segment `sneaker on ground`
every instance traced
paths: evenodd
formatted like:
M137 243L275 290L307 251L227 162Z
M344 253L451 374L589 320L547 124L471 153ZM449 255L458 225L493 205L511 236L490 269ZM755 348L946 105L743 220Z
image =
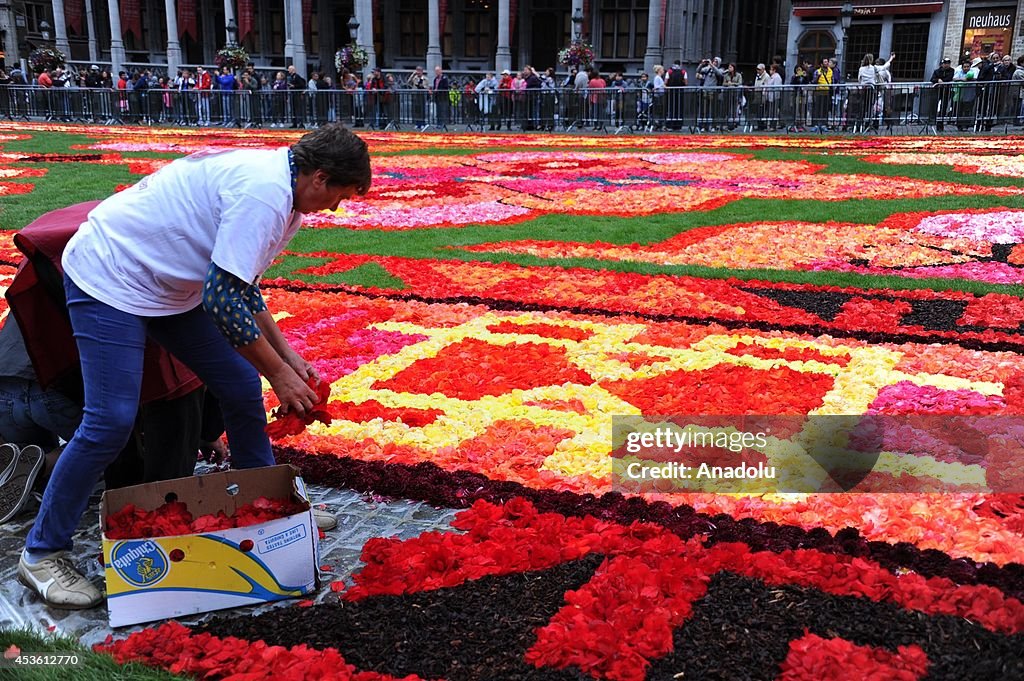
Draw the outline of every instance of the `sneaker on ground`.
M0 483L0 524L4 523L16 516L30 496L36 479L43 465L45 456L41 448L36 445L29 445L20 449L10 474L4 482Z
M337 527L337 520L334 515L326 511L314 508L312 508L314 519L318 528L325 531L332 530Z
M0 486L10 477L16 464L20 450L17 446L11 443L0 444Z
M17 575L20 582L41 597L46 604L54 608L76 610L93 608L103 602L103 595L91 582L78 572L64 551L59 551L49 555L32 565L27 563L23 553L19 559Z

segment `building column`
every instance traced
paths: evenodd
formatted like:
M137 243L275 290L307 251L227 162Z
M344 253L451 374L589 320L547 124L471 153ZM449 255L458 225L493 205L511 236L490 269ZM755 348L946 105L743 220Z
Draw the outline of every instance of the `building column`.
M284 48L285 65L294 64L294 47L292 23L292 14L288 0L283 0L284 9L283 13L285 37Z
M943 56L951 58L954 66L958 65L963 56L960 52L966 6L966 0L955 0L951 2L944 2L943 6L946 13L946 22L944 33Z
M237 26L236 14L234 8L233 0L224 0L225 28L234 20ZM231 35L225 29L225 35L224 44L227 45L231 40Z
M290 23L292 39L293 57L293 62L298 73L306 78L308 66L306 51L304 41L304 36L302 12L302 3L298 0L285 0L286 12L290 13Z
M934 13L931 20L930 25L928 44L926 55L926 61L924 71L921 75L921 81L928 80L932 71L937 68L944 56L948 56L952 60L954 55L945 55L943 52L943 39L946 20L945 16L946 4L944 4L942 11Z
M111 76L116 80L118 74L122 69L123 65L126 60L126 55L124 45L119 13L119 4L118 0L108 0L108 13L111 37L110 56L111 54Z
M5 64L8 71L18 64L23 57L18 48L17 34L15 24L15 15L5 7L0 13L0 36L3 36L3 42L0 42L0 50L3 50L5 54Z
M443 56L440 43L439 8L439 0L428 0L428 36L426 56L426 71L429 79L434 78L434 67L442 65Z
M797 64L802 65L801 55L799 49L799 41L804 31L804 27L801 18L791 13L788 22L788 30L787 34L790 42L787 46L787 61L793 64L793 71Z
M893 19L893 15L888 15L883 18L883 22L881 30L879 47L877 57L888 59L889 55L894 51L893 40L894 23ZM845 54L843 58L847 58ZM863 57L863 55L858 56Z
M174 0L165 0L165 9L168 39L166 48L167 54L167 69L168 75L176 73L177 69L181 62L181 52L178 29L175 4Z
M93 4L93 0L85 0L85 8L88 38L88 46L90 61L95 63L100 59Z
M685 38L685 34L689 23L689 13L683 5L683 0L667 0L665 11L666 16L664 23L665 28L664 35L664 42L661 47L662 63L667 69L674 60L683 60L683 46L688 44Z
M354 9L354 16L360 25L358 30L356 43L366 51L368 58L366 68L370 73L377 65L377 61L375 51L373 29L374 25L373 6L373 0L355 0Z
M64 11L64 5L63 0L53 0L51 2L54 20L55 44L56 49L70 57L70 47L67 34L67 26Z
M503 70L511 68L510 33L510 0L498 0L498 25L497 46L495 60L495 69L498 74Z
M653 75L653 67L658 64L662 64L661 39L661 0L650 0L649 7L647 34L647 46L644 57L644 72Z

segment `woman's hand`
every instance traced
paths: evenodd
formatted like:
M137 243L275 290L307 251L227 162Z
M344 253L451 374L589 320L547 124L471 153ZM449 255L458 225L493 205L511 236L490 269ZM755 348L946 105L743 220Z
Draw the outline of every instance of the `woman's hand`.
M277 371L267 377L270 384L281 405L280 409L281 413L288 413L294 411L298 414L302 415L310 411L317 400L317 395L305 382L307 377L301 374L287 362L283 362Z
M320 383L321 379L318 373L311 363L307 361L295 351L289 348L286 352L282 354L282 358L288 366L289 366L304 380L312 378L316 384Z

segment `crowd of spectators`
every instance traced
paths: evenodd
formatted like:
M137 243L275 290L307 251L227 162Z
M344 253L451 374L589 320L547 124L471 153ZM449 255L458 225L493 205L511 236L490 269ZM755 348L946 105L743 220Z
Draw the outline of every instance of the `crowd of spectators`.
M843 74L835 58L825 58L817 65L802 58L788 73L781 56L757 65L748 76L737 65L709 55L689 71L678 61L667 67L656 65L649 74L604 73L590 69L572 69L567 75L531 67L450 78L439 65L430 75L420 66L405 74L372 69L365 74L344 69L336 76L314 70L305 78L292 66L280 71L258 71L251 65L243 69L183 68L173 75L141 69L110 74L97 66L55 69L34 75L0 69L0 117L18 117L20 98L5 96L4 87L32 85L55 94L45 98L47 118L66 120L301 128L342 120L356 127L386 128L392 125L445 129L454 122L488 130L620 129L677 130L687 127L703 132L737 129L819 131L891 125L896 101L891 69L895 54L885 58L866 53L856 73ZM1024 101L1024 60L995 53L987 57L967 58L954 69L947 58L932 75L931 82L939 87L934 112L938 128L955 123L959 129L990 129L996 120L1021 125ZM108 91L113 97L94 97L72 94L75 90ZM989 89L981 84L1002 81L1016 84L1014 88Z

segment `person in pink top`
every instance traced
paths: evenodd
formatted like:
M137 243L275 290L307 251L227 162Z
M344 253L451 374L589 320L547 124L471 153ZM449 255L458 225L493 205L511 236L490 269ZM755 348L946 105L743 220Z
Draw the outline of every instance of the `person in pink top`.
M526 80L523 72L517 72L514 77L511 84L513 103L513 114L512 119L516 121L521 129L525 127L524 123L526 107ZM511 121L509 127L511 130Z
M604 128L602 112L605 108L604 104L606 100L604 90L607 86L606 81L602 78L597 70L593 70L590 75L590 79L588 84L589 92L589 98L591 113L590 119L594 125L594 130L600 130Z

